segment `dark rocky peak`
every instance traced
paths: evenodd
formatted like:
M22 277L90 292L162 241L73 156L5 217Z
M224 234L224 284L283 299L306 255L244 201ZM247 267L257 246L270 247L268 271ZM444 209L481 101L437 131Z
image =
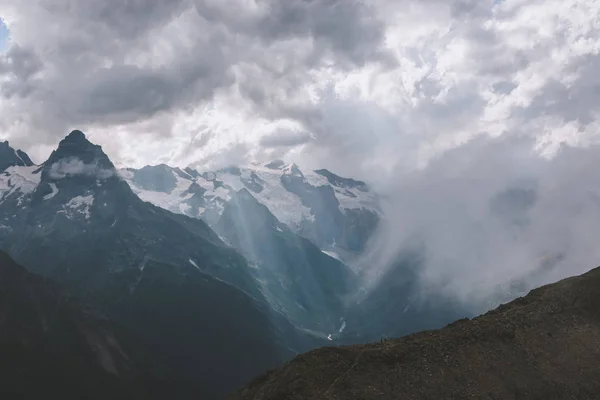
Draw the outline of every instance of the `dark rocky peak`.
M289 165L284 168L284 172L289 175L291 175L304 178L304 176L300 169L299 168L294 162L293 164Z
M132 179L138 186L145 190L157 191L166 193L170 193L177 185L177 180L173 170L168 166L164 164L153 166L145 166L138 170L132 170L134 175Z
M90 208L92 215L101 210L105 218L111 219L116 209L124 209L126 204L137 196L132 192L127 183L120 178L114 165L103 151L101 147L90 142L81 131L73 131L59 143L57 149L53 151L48 159L41 167L41 182L32 194L32 205L44 205L48 201L62 207L75 199L90 201L92 197L94 206ZM87 221L86 213L77 213ZM82 205L80 209L86 209Z
M108 157L103 151L101 147L90 142L82 132L78 130L74 130L61 141L57 149L53 151L47 161L43 164L44 168L42 175L42 181L53 181L73 177L84 177L104 180L112 177L116 177L116 170L113 164Z
M205 189L198 184L198 183L194 181L190 185L185 194L192 194L197 195L201 197L202 196L206 193L206 189Z
M78 130L73 130L66 136L64 140L65 142L76 143L81 143L87 141L87 139L85 135L82 131Z
M65 137L59 144L59 146L56 152L63 156L86 156L91 158L91 156L99 156L103 153L100 146L92 144L86 137L84 133L78 130L74 130Z
M77 158L86 164L98 163L106 167L114 168L114 166L102 149L101 146L91 143L81 131L76 130L68 134L64 139L60 141L57 149L53 151L51 155L44 165L48 165L62 159Z
M175 174L184 179L191 180L195 179L194 178L194 177L178 167L176 167L172 169Z
M287 175L291 175L295 176L304 177L300 169L295 163L291 164L287 164L282 160L274 160L264 166L270 169L283 171Z
M259 193L263 191L265 182L254 172L251 172L250 176L248 177L241 177L241 180L244 185L249 189L255 193Z
M282 160L274 160L264 166L267 168L277 170L277 169L281 169L285 164L286 163Z
M12 166L30 166L34 165L28 155L24 152L20 150L16 150L12 147L10 145L8 141L0 142L0 171L3 171Z
M23 151L19 149L18 148L17 153L18 157L24 162L26 166L33 166L34 164L33 162L28 155Z
M368 185L364 182L356 180L349 178L344 178L337 175L331 172L326 169L321 169L313 171L324 177L328 180L331 185L342 188L355 188L361 191L365 192L369 191Z
M184 170L185 172L194 178L196 178L200 177L200 173L196 170L191 168L192 167L186 167Z

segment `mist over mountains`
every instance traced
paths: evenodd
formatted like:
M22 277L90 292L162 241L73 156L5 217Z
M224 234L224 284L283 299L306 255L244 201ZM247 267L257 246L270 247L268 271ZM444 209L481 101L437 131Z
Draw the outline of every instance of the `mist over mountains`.
M344 335L348 319L353 317L353 296L360 288L360 277L348 264L359 257L380 218L376 197L363 182L343 178L326 171L310 173L310 182L296 166L275 162L253 171L240 168L209 174L161 166L145 168L141 173L134 170L118 171L99 145L91 144L80 130L67 135L44 163L35 166L24 153L4 144L0 156L8 162L0 177L0 221L0 247L29 271L54 281L143 340L157 357L181 376L191 381L206 398L219 398L261 372L274 367L297 354L328 343L369 339ZM160 200L166 201L177 213L170 212ZM143 200L144 195L155 200L153 204Z
M562 217L572 216L584 205L588 211L598 207L591 186L582 192L573 184L569 197L560 197L564 188L590 165L592 151L566 149L552 161L537 159L525 152L507 168L505 155L516 155L513 142L480 143L483 159L469 160L453 152L380 194L363 181L341 177L327 170L303 171L296 165L279 161L206 171L162 165L133 169L117 169L99 145L92 144L80 130L67 135L44 163L36 166L23 151L13 149L8 143L0 144L0 155L4 168L0 176L0 248L31 272L49 279L139 337L155 357L193 385L207 398L220 398L259 374L303 352L326 345L363 343L439 327L456 319L472 315L528 291L535 284L570 274L594 258L595 253L567 246L559 237L546 236L525 250L521 241L550 227L556 229ZM546 179L564 171L564 183L553 185ZM480 189L481 195L469 197L464 195L472 186ZM554 208L553 220L540 218L549 210ZM460 169L452 156L463 160Z
M416 354L401 346L386 348L385 340L479 315L545 284L579 274L599 264L600 177L597 171L600 145L600 2L596 0L427 0L166 0L44 0L34 1L0 0L0 141L0 184L0 345L11 357L0 357L0 365L15 390L35 390L26 383L56 366L56 382L44 378L42 388L56 387L68 394L70 374L83 384L72 386L79 398L94 397L94 387L106 398L123 391L138 397L166 390L169 398L221 399L258 376L268 377L271 394L259 383L247 395L253 399L302 396L302 377L322 382L315 396L344 398L346 387L354 397L399 396L398 386L352 388L348 379L359 369L384 378L406 376L394 367L424 368L416 387L425 388L440 365L443 377L455 377L443 349L480 339L485 342L472 348L479 367L474 372L468 358L449 393L485 396L486 390L461 392L468 376L484 371L516 379L498 398L525 398L530 393L519 377L536 376L542 394L561 387L560 360L534 356L576 345L571 357L595 354L597 316L583 304L580 325L569 325L570 300L586 303L595 293L534 303L523 318L490 318L491 335L483 335L478 322L451 332L448 342L424 341L426 362L402 364ZM324 362L325 368L307 374L280 367L292 360ZM503 354L519 371L486 369L490 354ZM596 393L574 373L566 383ZM514 324L528 324L529 315L541 323L515 333ZM440 363L429 363L430 348L441 348ZM532 358L549 374L532 374ZM588 363L586 380L593 380L595 363ZM568 340L581 333L586 346ZM363 354L367 342L383 345ZM566 318L544 324L560 313ZM11 365L21 357L32 362Z

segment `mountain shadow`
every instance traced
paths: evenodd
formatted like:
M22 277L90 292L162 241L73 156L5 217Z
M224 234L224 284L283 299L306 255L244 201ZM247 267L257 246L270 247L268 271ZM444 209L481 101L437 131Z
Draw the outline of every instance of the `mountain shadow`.
M7 399L61 398L66 399L135 399L196 398L190 384L174 375L136 338L98 313L83 305L49 280L33 275L17 264L5 252L0 252L0 373L1 377L0 396Z

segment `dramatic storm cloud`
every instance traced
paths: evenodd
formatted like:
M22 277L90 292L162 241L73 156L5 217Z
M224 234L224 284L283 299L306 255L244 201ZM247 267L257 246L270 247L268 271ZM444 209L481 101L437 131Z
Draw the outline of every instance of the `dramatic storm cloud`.
M68 130L80 127L117 162L136 166L164 162L184 166L191 164L204 168L284 157L307 167L327 167L339 173L368 181L388 198L388 227L372 245L383 270L409 237L421 236L428 244L430 262L423 275L428 283L469 298L520 277L530 277L534 259L559 254L563 270L576 271L599 263L586 235L600 233L590 221L597 216L595 194L600 97L600 6L597 0L285 0L30 0L26 7L16 0L0 0L0 14L10 31L11 40L0 53L0 137L28 151L39 163ZM548 273L535 281L561 275Z
M117 160L130 164L169 162L182 165L227 158L217 155L245 148L244 160L289 156L311 166L325 164L346 174L363 175L426 163L429 158L479 135L525 134L535 136L547 152L561 143L591 140L588 128L598 107L598 3L592 0L567 1L383 0L289 0L167 0L110 1L34 0L24 7L16 0L0 0L0 15L10 29L12 41L0 58L1 90L1 135L41 158L69 128L83 128ZM345 161L350 154L355 162L350 166Z

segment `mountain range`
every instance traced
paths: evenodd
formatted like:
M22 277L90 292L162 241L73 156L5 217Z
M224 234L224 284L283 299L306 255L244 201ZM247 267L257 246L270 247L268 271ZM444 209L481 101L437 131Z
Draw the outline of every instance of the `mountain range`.
M290 338L296 331L282 319L271 318L271 310L250 272L251 268L240 254L222 241L203 221L172 213L141 200L119 176L114 166L100 147L89 142L81 131L72 131L45 162L38 166L20 159L4 170L0 179L2 194L0 201L0 246L29 271L51 279L145 341L174 368L197 383L206 398L217 398L249 379L259 371L274 367L293 354L283 342L285 331ZM9 147L5 146L5 152L14 154Z
M341 177L325 169L304 172L296 165L276 160L267 163L224 168L216 171L200 171L190 168L181 169L165 165L149 166L139 169L120 169L119 174L140 198L166 210L203 220L217 233L222 240L237 249L255 267L251 271L273 310L283 316L308 335L330 340L339 339L346 323L345 316L350 297L357 290L358 278L349 266L362 254L382 215L378 197L364 182Z
M217 223L226 206L237 192L245 190L261 204L281 223L297 234L310 240L320 248L337 258L350 259L364 250L368 240L377 226L381 213L378 197L364 182L341 177L325 169L307 172L302 172L297 165L276 160L266 163L240 167L236 166L213 171L200 172L191 168L181 169L165 165L149 166L139 169L123 169L118 172L140 198L164 209L196 218L201 218L211 226Z
M376 197L364 182L343 178L323 169L304 174L295 166L277 162L205 172L161 166L117 170L102 148L88 141L84 133L76 130L66 136L45 162L36 166L24 151L14 149L6 142L0 145L0 248L31 272L60 285L69 293L103 314L148 345L151 351L173 370L195 384L204 398L220 398L261 372L274 367L300 353L328 343L342 343L354 292L358 290L359 278L349 265L364 249L381 216Z
M365 261L370 240L384 218L377 195L363 182L339 176L327 170L303 171L296 165L278 161L206 171L164 165L117 169L101 147L90 142L82 131L74 130L61 141L46 161L36 166L24 151L14 149L6 142L0 144L0 287L7 285L0 309L0 326L16 327L0 340L8 356L33 360L39 351L40 369L18 368L11 391L20 393L26 379L35 379L49 369L57 355L52 349L65 353L67 364L58 361L56 379L41 379L49 390L65 391L65 379L76 368L90 388L104 385L106 397L117 398L113 393L128 393L129 398L148 398L144 393L175 399L221 399L256 376L277 367L304 352L327 345L354 345L436 328L471 314L464 306L432 292L424 299L419 280L426 252L415 243L401 252L375 285L367 288L357 260ZM289 380L292 375L305 376L296 360L285 368L254 382L237 398L294 398L297 381ZM493 204L504 216L522 196L510 195ZM346 366L348 359L340 365L325 356L322 361L337 370ZM347 392L331 390L333 398L350 398ZM24 338L13 353L8 351L20 335ZM63 298L71 299L67 310L60 307ZM85 386L73 386L73 393L84 393Z

